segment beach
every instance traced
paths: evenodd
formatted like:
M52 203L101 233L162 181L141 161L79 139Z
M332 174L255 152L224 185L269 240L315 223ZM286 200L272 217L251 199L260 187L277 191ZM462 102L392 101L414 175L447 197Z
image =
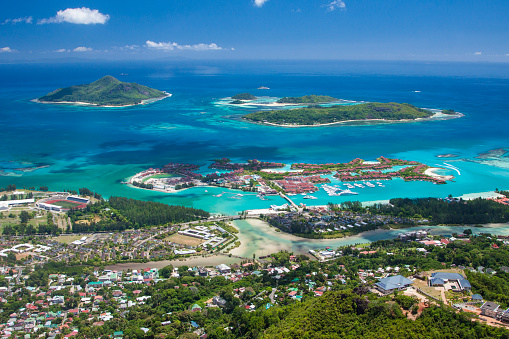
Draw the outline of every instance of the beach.
M30 100L33 102L44 104L68 105L83 106L89 107L108 108L118 108L131 107L141 105L149 104L172 96L172 93L163 92L167 94L167 95L163 97L143 100L139 104L121 105L100 105L92 103L84 102L73 102L63 101L55 102L41 101L37 99Z

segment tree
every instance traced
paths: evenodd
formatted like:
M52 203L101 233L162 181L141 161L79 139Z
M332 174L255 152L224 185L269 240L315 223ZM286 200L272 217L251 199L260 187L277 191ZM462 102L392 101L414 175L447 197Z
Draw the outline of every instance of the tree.
M30 217L29 213L27 211L23 210L20 214L19 217L22 224L26 224L29 221Z

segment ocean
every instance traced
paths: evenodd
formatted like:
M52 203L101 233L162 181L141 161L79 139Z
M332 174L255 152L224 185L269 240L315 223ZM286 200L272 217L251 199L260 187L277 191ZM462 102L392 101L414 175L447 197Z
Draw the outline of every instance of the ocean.
M123 180L144 169L162 166L170 162L187 162L201 165L204 172L213 159L225 157L241 162L250 159L283 162L346 162L358 157L369 161L381 156L420 161L430 166L452 164L461 172L444 169L441 173L455 175L455 180L444 185L396 180L384 182L385 187L363 188L356 197L328 197L322 189L313 205L350 200L376 201L399 197L446 197L509 188L509 147L508 119L509 83L509 64L424 62L325 61L238 61L161 60L148 62L87 62L44 64L0 64L0 124L3 145L0 149L0 187L15 183L18 188L48 186L50 190L88 188L106 196L121 196L202 208L214 213L234 214L247 209L267 208L272 204L284 204L279 196L263 201L252 195L230 200L228 193L220 198L211 196L225 190L213 188L195 188L172 194L137 189L121 184ZM291 128L255 125L239 120L240 116L254 110L222 105L218 100L241 92L249 92L257 96L283 97L313 94L328 95L347 100L409 103L422 108L453 109L466 115L457 119L408 123ZM92 82L107 74L124 81L134 82L172 93L172 97L147 105L123 108L98 108L40 104L30 101L57 88ZM440 158L436 156L450 153L458 156L454 158ZM296 202L310 202L296 196ZM256 89L265 85L269 90Z

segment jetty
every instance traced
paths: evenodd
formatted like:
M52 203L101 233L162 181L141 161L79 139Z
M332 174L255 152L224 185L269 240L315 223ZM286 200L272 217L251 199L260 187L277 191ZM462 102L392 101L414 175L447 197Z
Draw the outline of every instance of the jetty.
M279 192L279 195L290 203L291 206L297 209L298 209L298 205L286 195L281 192Z

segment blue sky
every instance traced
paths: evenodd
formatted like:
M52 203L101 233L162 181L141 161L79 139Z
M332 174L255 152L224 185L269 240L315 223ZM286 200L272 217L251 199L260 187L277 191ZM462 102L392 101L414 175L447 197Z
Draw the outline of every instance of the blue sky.
M0 16L0 59L37 59L69 57L81 57L101 59L142 59L172 57L210 59L339 59L414 60L509 61L509 0L466 1L462 0L282 0L133 0L85 1L37 1L4 3Z

